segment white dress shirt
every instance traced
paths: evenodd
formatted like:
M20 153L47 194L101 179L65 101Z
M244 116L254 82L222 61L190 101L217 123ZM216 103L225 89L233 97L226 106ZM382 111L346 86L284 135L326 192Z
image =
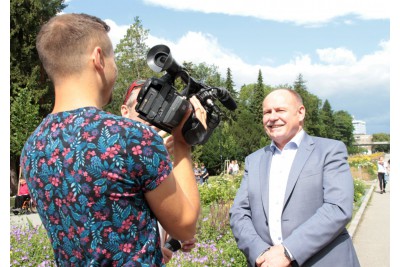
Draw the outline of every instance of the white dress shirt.
M294 136L284 147L281 151L272 140L271 146L274 151L272 158L269 179L269 223L270 235L275 246L283 242L281 226L281 220L283 208L286 188L287 183L292 164L301 141L304 135L304 131L302 130Z

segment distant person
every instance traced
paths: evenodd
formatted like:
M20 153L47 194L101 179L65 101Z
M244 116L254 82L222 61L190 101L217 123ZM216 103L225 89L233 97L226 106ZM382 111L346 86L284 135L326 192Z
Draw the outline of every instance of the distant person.
M234 160L232 168L232 173L233 175L237 175L239 171L239 166L237 160Z
M381 195L382 193L386 193L385 189L386 187L385 174L386 176L387 168L385 161L384 163L384 158L381 156L378 161L377 163L378 171L378 179L380 191Z
M125 94L124 100L120 108L122 116L142 123L152 127L157 131L160 136L164 138L164 143L170 155L174 155L173 150L174 144L172 135L167 136L167 133L151 125L139 117L139 113L135 109L137 102L137 97L145 81L146 80L135 80L129 87ZM158 223L159 231L160 232L161 248L163 256L165 263L168 263L172 258L174 252L164 246L169 236L165 230L160 223ZM190 252L195 246L196 238L192 238L182 242L182 246L181 250L184 252ZM173 165L173 162L170 163Z
M386 170L385 183L389 182L390 178L390 159L387 161Z
M160 237L157 224L158 220L169 234L179 240L188 240L194 237L200 210L200 197L192 168L191 147L182 136L182 125L191 114L189 110L178 127L172 130L174 141L174 169L162 139L155 130L144 124L103 111L103 107L111 101L114 85L118 74L112 43L108 35L109 26L99 18L85 14L62 14L53 17L41 27L36 40L38 54L44 68L54 85L55 99L53 111L47 115L25 143L21 156L21 166L32 197L37 204L37 210L50 238L57 266L165 266L160 245ZM196 116L206 128L206 112L197 99L193 96L190 100Z
M206 168L204 163L201 163L201 167L200 169L203 182L204 183L208 183L209 174L207 168Z
M199 184L203 184L202 174L201 173L201 169L199 167L197 162L194 163L194 169L193 167L194 174L196 178L197 183Z
M260 149L246 157L244 175L230 212L230 224L239 248L245 255L249 267L275 267L298 266L329 267L333 266L348 267L356 267L360 266L351 238L346 229L347 223L351 220L353 211L354 186L347 158L346 146L340 141L310 136L303 130L306 111L301 98L295 91L287 89L277 89L268 94L263 102L263 128L272 141L270 145Z
M28 186L25 179L23 178L21 178L19 182L19 188L17 194L15 198L14 207L12 210L15 215L19 214L22 210L23 204L25 201L30 199L29 191Z
M234 160L233 160L229 163L228 170L228 174L232 175L233 174L234 164Z

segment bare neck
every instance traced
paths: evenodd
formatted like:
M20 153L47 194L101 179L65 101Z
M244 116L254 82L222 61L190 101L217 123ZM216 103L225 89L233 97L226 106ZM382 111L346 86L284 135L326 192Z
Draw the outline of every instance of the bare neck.
M60 82L55 84L55 104L52 113L55 113L64 111L77 109L83 107L91 106L96 107L101 109L104 105L105 100L103 98L101 94L101 90L97 89L96 84L82 79L64 79Z

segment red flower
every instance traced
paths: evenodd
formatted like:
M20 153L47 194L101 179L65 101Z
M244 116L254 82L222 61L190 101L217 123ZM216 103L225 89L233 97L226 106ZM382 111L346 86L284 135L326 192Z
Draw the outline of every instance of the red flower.
M64 157L69 153L71 149L69 148L64 148L62 154Z
M108 120L103 123L107 126L111 126L116 123L114 122L116 121L111 120Z
M62 205L62 200L58 198L56 198L55 203L57 206L61 207Z
M60 181L57 177L51 177L51 183L55 186L57 187L59 185Z
M122 244L121 243L120 248L123 252L129 253L131 252L132 244L128 243L124 243L126 244Z
M119 193L111 193L110 198L110 200L114 201L118 201L119 199L122 195Z
M137 145L137 146L132 148L132 151L134 155L138 155L142 154L141 146Z

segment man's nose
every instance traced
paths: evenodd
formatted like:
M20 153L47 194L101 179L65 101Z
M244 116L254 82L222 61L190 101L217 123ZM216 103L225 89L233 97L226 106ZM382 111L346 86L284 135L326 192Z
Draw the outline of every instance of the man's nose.
M269 118L269 120L270 120L274 121L278 119L278 113L274 111L271 111Z

